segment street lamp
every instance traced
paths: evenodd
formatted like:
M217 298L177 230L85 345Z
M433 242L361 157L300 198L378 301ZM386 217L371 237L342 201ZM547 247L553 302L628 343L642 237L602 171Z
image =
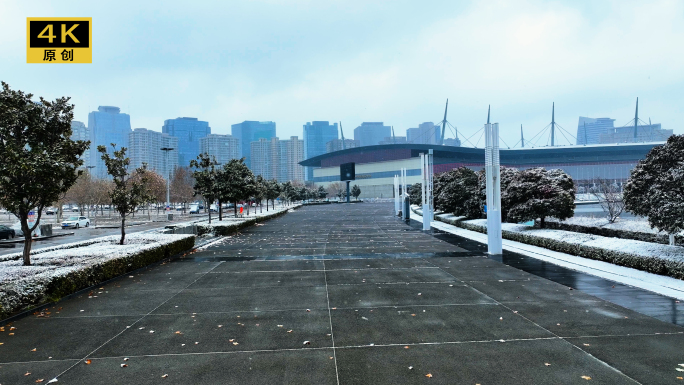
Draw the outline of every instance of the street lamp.
M168 174L167 175L167 186L166 205L167 207L170 211L170 171L168 167L168 152L174 150L174 148L166 147L161 147L163 148L159 149L165 152L165 167Z

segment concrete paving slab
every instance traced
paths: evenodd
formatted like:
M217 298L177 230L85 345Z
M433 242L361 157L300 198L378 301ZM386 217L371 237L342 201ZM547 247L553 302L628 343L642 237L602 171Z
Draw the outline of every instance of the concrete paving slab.
M6 354L0 354L0 363L5 362L38 361L73 359L82 358L134 323L140 317L132 316L102 317L54 318L50 313L49 318L32 316L15 321L11 326L17 329L10 330L7 326L5 332L0 332L0 351Z
M501 280L479 281L474 281L469 283L473 288L486 295L494 300L505 303L512 302L566 301L570 300L581 301L593 301L597 298L592 296L548 280L538 278L527 281L505 281Z
M93 357L106 357L124 354L131 355L179 354L294 349L332 347L328 309L318 310L314 309L308 312L304 310L286 311L213 313L158 315L147 316L94 354ZM310 341L305 346L304 341Z
M684 382L684 372L676 370L684 368L684 354L682 350L684 343L684 334L668 335L645 335L587 338L567 339L572 343L599 359L609 362L614 367L643 384L676 384Z
M443 344L410 346L378 346L358 348L337 349L337 359L340 376L346 384L507 384L625 384L636 383L624 375L566 342L557 339L500 342Z
M419 257L426 256L425 254L420 254L413 258L408 257L402 258L395 258L391 259L385 258L368 258L346 259L338 259L325 261L325 267L326 271L357 269L389 269L396 268L433 267L431 263Z
M111 384L113 379L119 384L174 384L183 385L194 384L213 385L234 384L238 385L247 384L261 385L266 384L337 384L335 369L335 360L329 358L333 356L332 349L310 350L287 351L175 355L129 357L129 361L123 361L123 357L92 359L91 365L79 364L59 378L59 382L80 385L88 385Z
M402 283L413 283L442 282L461 283L449 274L438 268L393 268L391 269L367 269L326 271L325 274L328 285L365 284Z
M430 306L423 307L419 306L348 309L336 309L331 312L336 345L341 347L348 346L427 343L436 343L466 341L483 341L538 338L550 338L555 336L549 332L502 306L493 304L482 305Z
M278 310L287 309L302 309L327 308L328 305L325 286L312 286L310 287L292 287L285 290L279 287L211 289L185 290L178 294L153 312L156 314L199 313L233 311Z
M324 266L323 261L307 260L299 260L289 259L291 260L279 261L237 261L224 263L212 270L212 273L237 272L258 271L300 271L304 270L308 271L315 270L323 270Z
M361 307L396 306L432 305L455 304L488 304L496 302L470 287L459 284L439 283L426 284L422 283L372 284L328 286L330 306L339 308L348 307L356 308Z
M582 302L574 301L564 301L562 302L538 302L534 303L524 302L509 305L509 307L528 319L561 337L643 334L670 333L684 332L683 328L664 322L654 323L652 318L630 310L601 301Z
M243 273L239 272L231 273L210 273L205 275L198 279L187 288L192 290L201 289L219 289L223 288L260 287L275 287L286 288L292 286L325 286L325 273L322 271L297 271L275 272L251 272Z
M14 363L0 363L0 384L45 384L58 375L66 371L81 360L46 360L44 361L18 362Z

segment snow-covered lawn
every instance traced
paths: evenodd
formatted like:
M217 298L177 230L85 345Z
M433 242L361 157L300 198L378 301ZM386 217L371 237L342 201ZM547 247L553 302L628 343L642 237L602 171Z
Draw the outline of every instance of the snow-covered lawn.
M118 245L119 235L102 237L87 241L71 243L37 250L31 254L31 266L24 266L21 252L0 257L0 319L19 311L63 296L135 269L142 267L189 248L194 244L194 235L174 235L148 233L131 233L126 237L124 245ZM70 282L63 285L59 283L65 280Z

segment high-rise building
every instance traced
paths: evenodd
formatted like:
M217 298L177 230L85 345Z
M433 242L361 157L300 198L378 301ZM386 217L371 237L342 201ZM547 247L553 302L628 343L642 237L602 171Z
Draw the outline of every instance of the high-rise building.
M207 153L211 156L214 156L216 160L219 164L226 164L232 159L240 159L239 144L239 140L229 135L211 134L200 139L200 153Z
M443 144L446 146L450 146L459 147L461 146L461 142L460 139L456 138L445 138Z
M391 137L391 127L383 125L383 122L363 122L362 124L354 129L354 139L359 141L360 146L365 146L378 145L387 137Z
M614 127L614 123L615 119L605 118L597 118L597 119L580 116L578 125L576 142L578 145L589 144L599 144L601 134L610 132Z
M276 137L276 126L275 122L269 121L262 122L256 121L244 121L244 122L232 125L232 136L238 139L240 144L240 156L245 158L245 164L251 168L251 143L259 141L260 138L268 139Z
M129 148L130 168L133 169L140 167L145 163L148 169L154 171L166 179L167 179L178 165L179 149L179 139L164 133L154 131L143 128L135 128L129 135ZM172 150L165 151L161 150L163 148L171 148Z
M304 181L304 168L298 163L303 160L304 140L299 140L297 136L293 136L288 140L280 140L276 137L268 139L261 138L257 141L250 143L250 151L252 155L252 163L251 170L256 175L261 175L266 179L276 179L280 182L291 181Z
M289 140L280 141L285 143L286 157L287 180L294 181L304 181L304 167L298 164L304 159L304 140L299 140L297 136L292 136Z
M303 127L304 153L304 158L306 159L326 153L326 144L330 141L338 138L338 127L337 123L331 124L327 121L315 121L311 122L307 122ZM309 181L313 179L313 168L307 167L305 170L305 180Z
M196 159L200 152L200 139L212 133L208 122L204 121L200 121L196 118L190 117L180 117L178 118L165 120L162 128L162 132L179 139L179 150L178 161L180 166L184 167L188 167L191 160Z
M441 136L441 131L440 127L431 122L424 122L416 128L410 128L406 130L407 143L424 144L438 144Z
M352 148L359 147L359 141L351 139L344 139L344 147L342 139L334 139L326 143L326 153ZM307 159L309 158L304 158Z
M106 179L110 179L104 162L101 158L101 154L96 150L99 145L106 146L108 154L113 155L113 150L111 143L115 144L117 150L123 147L128 147L128 138L131 131L130 118L129 114L120 113L120 108L112 106L99 106L97 111L90 112L88 116L88 128L91 142L90 149L90 159L89 166L94 166L91 173L94 177Z
M86 141L90 140L89 130L83 122L73 120L71 124L72 133L70 138L75 141L81 140ZM87 167L90 162L90 148L87 148L79 159L83 159L83 163L80 168L82 169Z
M662 129L660 124L652 124L648 125L637 125L637 136L635 141L634 134L634 126L627 126L609 129L608 131L600 134L599 139L599 144L624 143L644 142L665 141L674 134L672 129Z
M385 137L379 144L383 145L388 144L403 144L407 143L407 138L403 136L395 136L393 137Z
M250 143L251 162L252 164L250 168L254 175L260 175L266 179L278 178L273 173L278 170L273 161L273 145L277 146L277 138L265 139L267 138L260 138L259 140Z

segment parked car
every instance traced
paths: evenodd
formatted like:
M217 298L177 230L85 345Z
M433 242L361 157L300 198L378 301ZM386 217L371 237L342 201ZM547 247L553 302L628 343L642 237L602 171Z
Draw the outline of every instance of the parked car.
M45 214L48 215L52 215L56 214L56 209L52 207L48 207L50 208L45 209Z
M0 239L11 239L15 237L15 230L7 226L1 225L0 226Z
M200 213L200 209L199 206L191 206L190 209L189 213L192 214L198 214Z
M74 216L70 217L66 220L62 222L62 229L72 227L77 229L81 227L89 227L90 221L87 217L83 216Z

